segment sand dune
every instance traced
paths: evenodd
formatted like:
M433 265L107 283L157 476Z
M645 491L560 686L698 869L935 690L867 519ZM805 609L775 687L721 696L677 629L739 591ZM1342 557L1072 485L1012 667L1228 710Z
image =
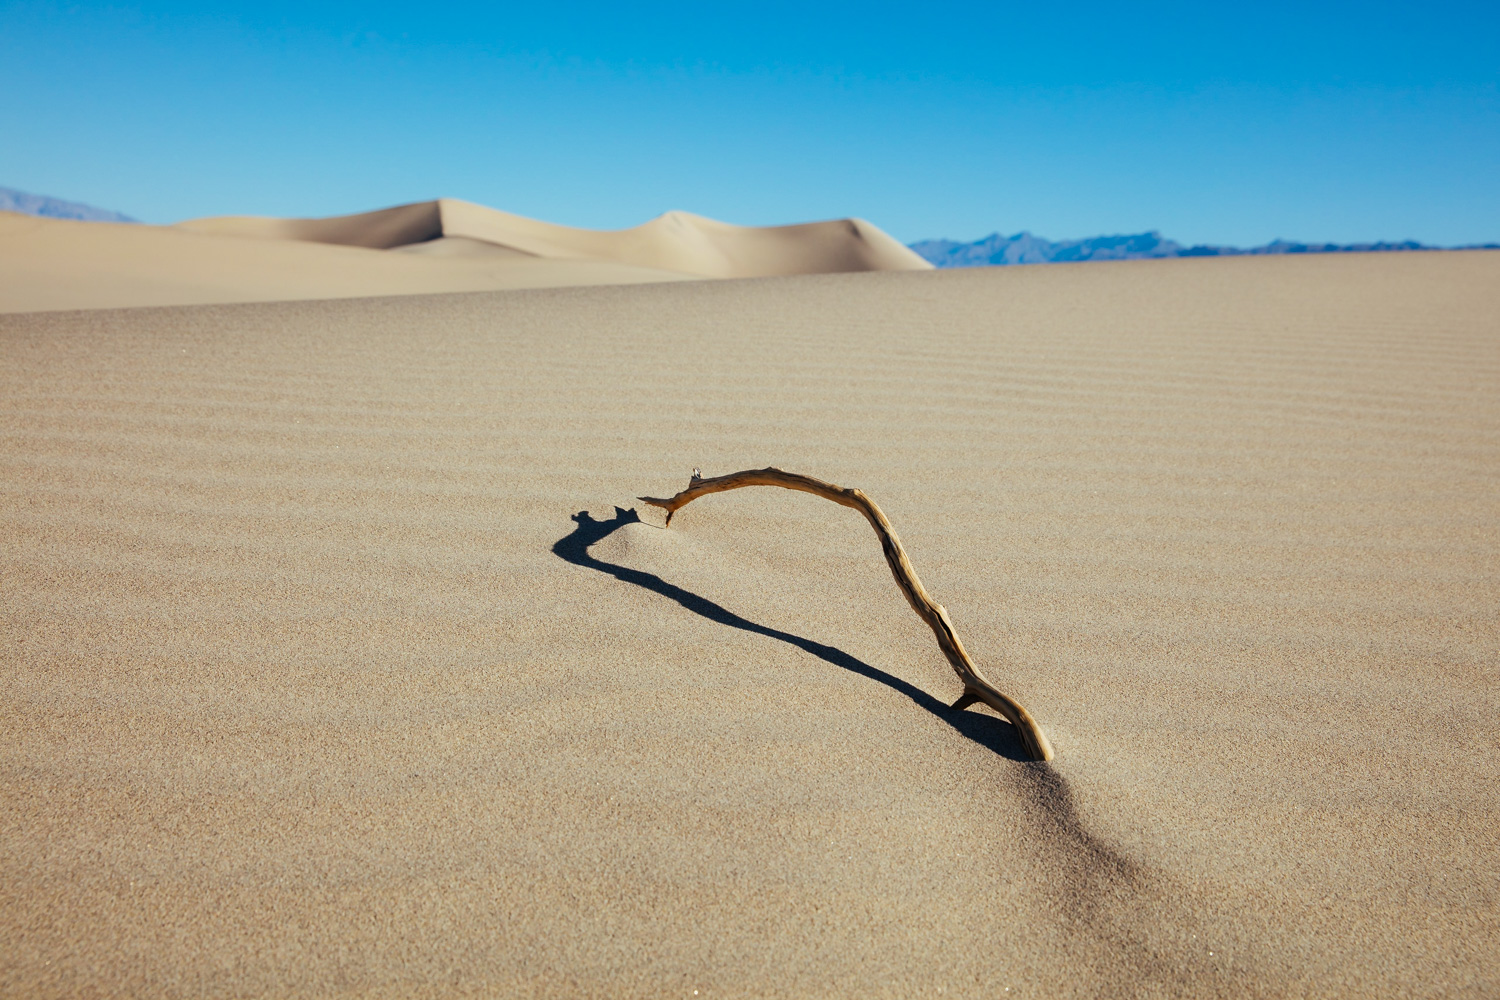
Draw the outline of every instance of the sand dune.
M0 317L0 727L0 993L9 996L410 996L1491 997L1500 992L1500 532L1500 253L1123 263L961 272L887 273ZM858 514L786 490L741 491L696 501L666 529L632 498L676 491L694 465L711 474L770 463L864 489L881 504L976 659L1047 727L1057 761L1025 764L1006 726L984 711L949 712L958 682L894 586Z
M402 253L301 241L220 236L168 227L63 221L0 212L0 312L315 299L581 285L596 285L687 280L692 276L608 261L548 259L507 253L498 247L492 253L447 255Z
M735 278L880 270L926 270L932 266L909 249L863 219L848 219L778 227L742 227L679 211L668 212L640 226L620 231L597 231L558 226L451 198L356 215L323 219L283 219L248 217L211 218L179 223L179 228L211 234L301 240L385 249L406 248L445 238L461 238L543 258L604 260L704 277Z
M630 230L602 232L556 226L460 201L446 199L351 216L325 219L218 218L194 220L169 227L87 224L0 213L0 312L327 298L649 282L872 270L930 269L930 265L874 226L857 219L768 228L739 227L675 211Z

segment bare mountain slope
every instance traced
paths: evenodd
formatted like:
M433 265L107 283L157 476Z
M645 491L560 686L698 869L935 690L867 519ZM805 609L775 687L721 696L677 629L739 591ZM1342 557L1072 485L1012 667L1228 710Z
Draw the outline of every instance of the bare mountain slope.
M86 221L97 221L127 223L137 221L124 214L86 204L9 188L0 187L0 211L17 213L42 217Z

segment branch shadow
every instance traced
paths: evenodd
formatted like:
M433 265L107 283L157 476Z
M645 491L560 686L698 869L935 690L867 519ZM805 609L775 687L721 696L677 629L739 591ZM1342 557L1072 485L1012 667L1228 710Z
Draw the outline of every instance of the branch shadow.
M577 527L551 547L555 555L572 564L597 571L668 598L710 621L784 642L833 665L897 691L969 739L1007 759L1028 765L1017 773L1027 839L1040 856L1044 897L1050 900L1065 936L1082 944L1081 960L1094 970L1098 996L1136 996L1139 984L1120 980L1121 967L1132 969L1153 995L1184 996L1204 994L1253 997L1277 995L1262 987L1242 962L1234 970L1171 941L1171 932L1181 939L1196 922L1198 910L1181 901L1192 898L1192 889L1169 882L1088 828L1067 778L1050 764L1030 761L1011 724L995 716L954 709L913 685L832 646L752 622L714 602L669 583L657 575L600 560L589 554L589 547L628 524L642 522L635 509L615 508L615 517L598 521L585 510L571 516ZM1147 935L1140 926L1147 916L1165 924L1169 937Z
M1030 762L1024 747L1011 725L1000 717L955 709L913 685L834 647L753 622L707 599L669 583L657 575L598 560L587 552L589 547L628 524L642 522L635 510L615 507L615 518L599 521L583 510L572 516L576 529L553 544L552 552L566 562L603 573L671 599L689 611L720 624L785 642L833 665L879 683L903 695L969 739L1012 761Z

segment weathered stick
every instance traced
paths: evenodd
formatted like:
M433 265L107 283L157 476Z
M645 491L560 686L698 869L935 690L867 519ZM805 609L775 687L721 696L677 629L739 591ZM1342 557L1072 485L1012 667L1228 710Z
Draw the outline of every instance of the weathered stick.
M775 486L814 494L862 513L877 533L893 577L915 612L931 628L942 651L964 685L964 692L952 707L961 709L980 701L990 706L1014 725L1029 755L1040 762L1053 759L1053 751L1043 731L1025 708L1000 691L983 676L960 642L945 609L930 598L920 581L894 529L879 507L859 489L847 489L807 476L766 468L704 479L695 468L687 488L668 499L640 497L640 501L667 510L667 525L677 510L700 496L750 486Z

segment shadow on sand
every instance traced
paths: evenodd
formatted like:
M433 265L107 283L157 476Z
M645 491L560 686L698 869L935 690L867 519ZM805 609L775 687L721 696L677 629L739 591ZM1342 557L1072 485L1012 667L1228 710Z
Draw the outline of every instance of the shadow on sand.
M1002 756L1022 763L1029 759L1011 724L997 717L952 708L913 685L834 647L750 621L707 599L669 583L657 575L598 560L588 553L589 547L628 524L641 522L636 510L616 507L614 519L597 520L584 510L572 516L577 528L553 545L554 554L572 564L596 570L671 599L692 612L717 623L785 642L834 665L889 687L937 717L968 738Z
M623 526L641 521L636 511L616 507L612 520L596 520L586 510L572 516L577 527L553 545L553 552L568 563L596 570L668 598L710 621L788 643L825 661L899 692L964 736L1006 758L1027 765L1017 771L1028 837L1043 868L1042 885L1065 934L1084 943L1086 962L1097 965L1099 996L1136 995L1138 987L1151 994L1261 996L1264 991L1241 970L1232 971L1167 942L1150 943L1136 926L1147 916L1184 927L1197 923L1192 911L1179 905L1166 907L1163 901L1188 890L1154 886L1149 872L1086 827L1067 779L1051 764L1030 762L1010 723L992 716L952 708L913 685L836 648L752 622L707 599L676 586L656 575L595 559L587 549ZM1116 982L1121 966L1132 969L1141 982Z

